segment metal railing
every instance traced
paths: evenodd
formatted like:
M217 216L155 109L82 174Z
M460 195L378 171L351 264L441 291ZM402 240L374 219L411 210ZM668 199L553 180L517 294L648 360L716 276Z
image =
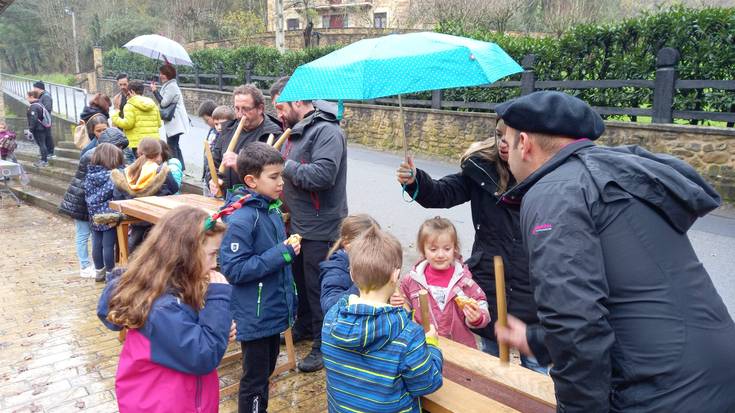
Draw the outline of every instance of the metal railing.
M46 90L51 95L53 103L53 115L64 119L76 124L79 119L79 115L87 103L87 91L80 88L48 82L44 80ZM26 104L27 106L27 92L33 89L33 84L36 80L10 74L0 73L0 77L3 91L7 94Z

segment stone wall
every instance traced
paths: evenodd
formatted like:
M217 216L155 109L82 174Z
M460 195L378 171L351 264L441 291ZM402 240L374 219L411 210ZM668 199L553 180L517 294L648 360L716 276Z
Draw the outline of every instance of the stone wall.
M15 98L4 93L0 93L3 97L4 101L4 106L13 114L5 119L9 127L18 134L19 139L23 140L23 130L28 128L26 113L28 105L15 99ZM73 130L76 125L64 119L54 115L52 122L52 136L55 142L64 141L73 141Z
M684 125L646 124L606 121L606 132L598 142L605 145L638 144L652 151L672 154L690 163L714 185L723 197L735 203L735 129ZM475 113L416 108L403 108L410 152L458 161L461 155L471 143L490 137L495 127L495 115L488 113ZM350 142L389 151L403 151L403 143L400 133L400 119L398 107L347 103L345 107L343 126ZM212 99L219 104L232 104L231 93L187 88L182 88L187 109L194 114L200 102L205 99ZM115 92L114 82L102 79L99 83L103 93L111 95ZM267 110L273 112L270 100L266 98Z

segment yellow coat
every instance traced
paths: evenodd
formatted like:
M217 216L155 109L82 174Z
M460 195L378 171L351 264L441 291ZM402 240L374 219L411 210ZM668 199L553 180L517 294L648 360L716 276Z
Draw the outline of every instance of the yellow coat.
M114 111L111 116L113 125L123 130L129 142L129 147L133 148L137 148L141 139L147 137L160 138L159 132L162 122L159 109L155 101L150 98L139 95L133 95L127 102L124 108L124 118L120 118L119 111Z

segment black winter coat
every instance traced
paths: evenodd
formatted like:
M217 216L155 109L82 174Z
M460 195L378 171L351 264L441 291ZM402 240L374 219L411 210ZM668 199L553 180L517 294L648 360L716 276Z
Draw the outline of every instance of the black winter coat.
M493 258L497 255L503 257L506 283L506 292L508 312L530 325L538 322L528 271L528 259L524 248L520 230L519 211L519 204L511 199L501 201L497 191L499 179L494 163L480 156L472 156L461 165L461 172L447 176L435 181L424 171L417 169L416 183L405 188L409 194L414 194L418 185L417 203L427 208L450 208L469 201L475 233L471 256L466 261L474 279L486 294L492 321L485 329L475 331L480 335L494 339L494 323L497 319L495 278Z
M531 278L541 324L527 327L527 339L536 358L554 363L550 373L554 381L559 412L735 412L735 325L702 263L698 260L686 233L697 218L716 208L720 203L719 195L685 162L667 155L655 155L637 147L599 148L587 139L569 144L508 194L523 195L521 225L529 256Z
M58 209L60 213L68 215L74 219L89 221L87 205L85 199L85 192L83 186L87 173L89 164L94 151L94 147L81 156L75 176L71 181L62 201ZM127 148L128 141L123 134L109 134L103 134L100 138L100 143L110 143L122 149Z

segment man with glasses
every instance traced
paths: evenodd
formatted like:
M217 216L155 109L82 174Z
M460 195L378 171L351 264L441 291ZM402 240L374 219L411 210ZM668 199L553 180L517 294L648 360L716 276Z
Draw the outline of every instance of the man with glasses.
M228 122L223 125L221 135L212 149L213 158L217 168L223 161L227 167L225 171L220 177L220 186L223 192L243 183L241 178L235 169L237 154L247 143L258 141L265 142L270 134L278 137L282 133L282 129L278 122L265 113L265 101L262 92L253 83L237 86L233 92L233 101L236 115L234 120ZM227 152L228 147L242 118L244 122L240 137L236 146L232 152ZM211 177L207 170L207 178L210 183L210 191L216 191L211 182Z

